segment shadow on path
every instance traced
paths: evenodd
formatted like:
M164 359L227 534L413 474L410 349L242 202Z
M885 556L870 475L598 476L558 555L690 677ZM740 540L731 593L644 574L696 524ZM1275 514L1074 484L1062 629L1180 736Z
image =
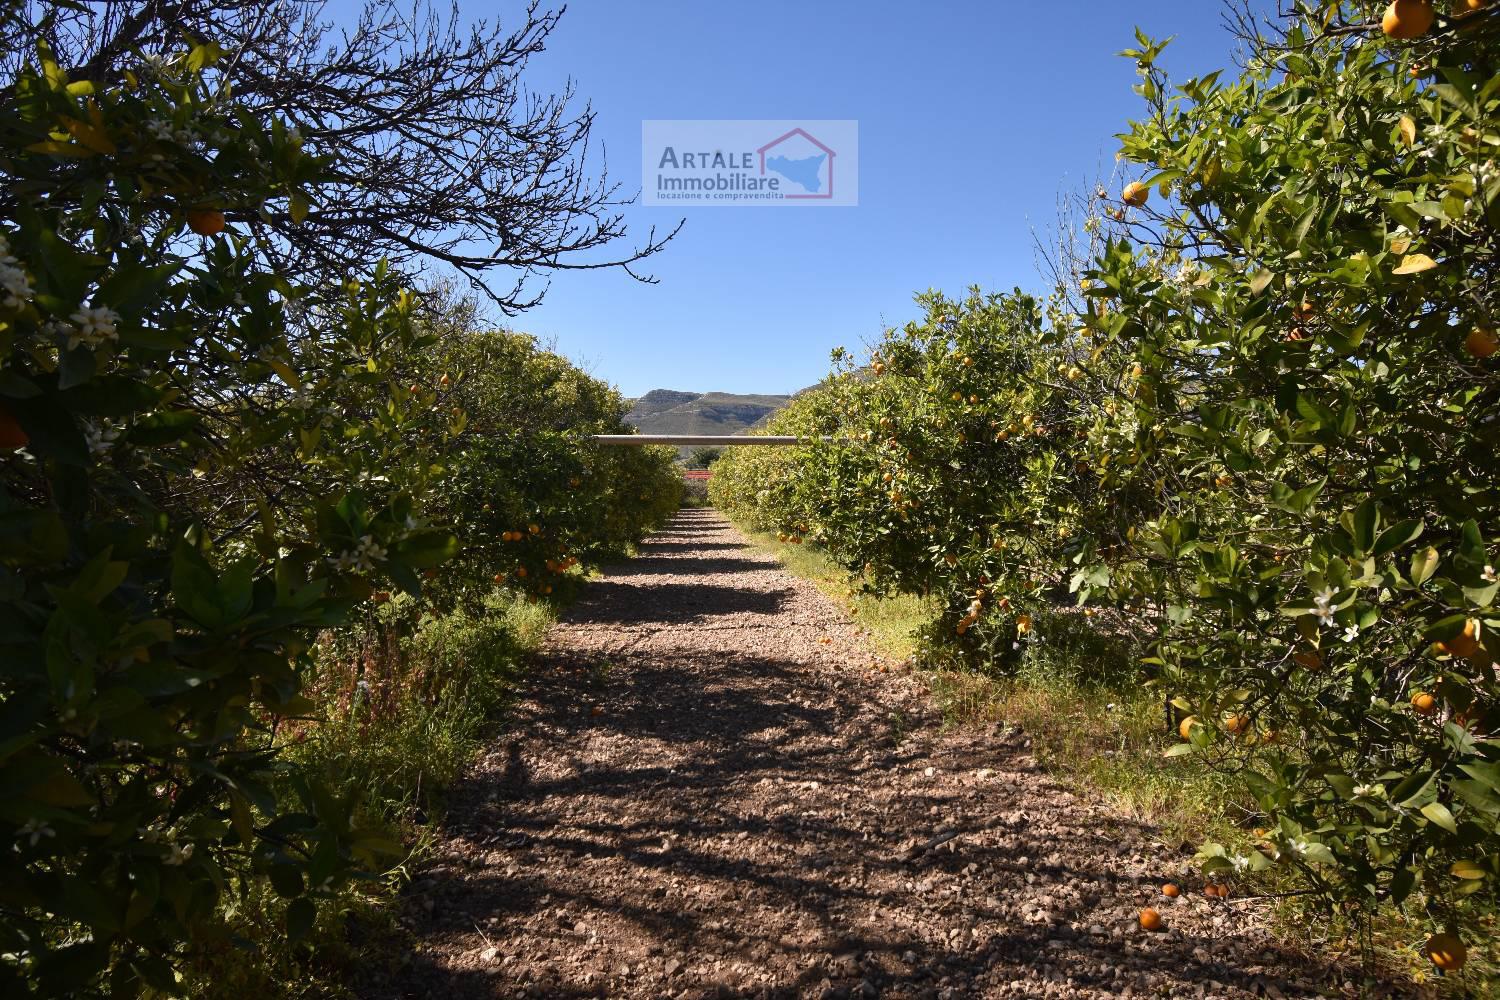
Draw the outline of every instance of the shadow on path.
M366 984L368 997L1058 997L1318 995L1312 972L1272 943L1244 908L1187 894L1173 906L1155 890L1163 879L1183 879L1184 859L1155 842L1150 829L1074 796L1038 771L1021 733L943 733L915 679L874 668L848 622L815 590L749 548L715 513L685 512L634 561L595 583L555 629L509 731L456 793L441 860L414 883L405 918L424 942L395 981ZM1169 930L1153 935L1138 930L1136 912L1147 903L1163 907Z

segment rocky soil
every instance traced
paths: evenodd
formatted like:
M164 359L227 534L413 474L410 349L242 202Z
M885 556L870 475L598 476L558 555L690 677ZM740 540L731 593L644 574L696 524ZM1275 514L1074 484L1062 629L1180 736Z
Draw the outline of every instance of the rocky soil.
M919 680L872 655L856 626L810 584L789 576L712 511L691 511L651 540L639 557L592 584L551 635L514 721L455 796L439 862L414 881L402 917L419 943L397 977L361 988L368 997L1294 997L1336 995L1325 968L1287 951L1265 931L1260 903L1205 898L1178 845L1162 845L1152 831L1070 792L1038 770L1022 732L944 732ZM1148 904L1164 914L1164 931L1141 931L1136 916ZM1159 893L1167 880L1184 888L1176 901Z

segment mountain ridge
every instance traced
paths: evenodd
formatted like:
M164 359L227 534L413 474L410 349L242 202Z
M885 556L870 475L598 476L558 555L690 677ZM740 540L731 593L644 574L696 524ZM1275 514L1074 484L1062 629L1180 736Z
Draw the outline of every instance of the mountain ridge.
M685 435L732 435L744 432L784 406L793 398L791 394L739 394L719 392L700 393L667 389L654 389L630 401L632 405L624 420L642 433Z

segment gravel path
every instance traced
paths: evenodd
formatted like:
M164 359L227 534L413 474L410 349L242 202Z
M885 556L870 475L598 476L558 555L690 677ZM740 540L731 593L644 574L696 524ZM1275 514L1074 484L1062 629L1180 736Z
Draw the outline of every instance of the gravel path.
M403 919L421 942L395 981L365 989L368 997L1314 997L1320 972L1283 953L1260 927L1254 904L1205 899L1182 854L1155 841L1152 831L1070 793L1036 768L1023 733L943 732L918 680L880 661L861 643L860 630L810 584L788 575L712 511L684 512L634 559L593 584L550 635L514 724L456 793L439 861L414 882ZM1147 934L1136 923L1140 906L1159 908L1167 929ZM1166 880L1184 886L1175 902L1158 891Z

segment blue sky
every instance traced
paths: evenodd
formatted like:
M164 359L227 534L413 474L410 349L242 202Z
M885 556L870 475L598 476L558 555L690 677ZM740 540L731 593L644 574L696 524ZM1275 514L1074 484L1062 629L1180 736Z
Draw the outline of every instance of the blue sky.
M854 349L916 314L911 295L924 289L1037 287L1032 230L1053 224L1059 193L1088 187L1114 169L1115 135L1140 108L1133 64L1115 53L1131 45L1136 24L1155 36L1176 35L1165 62L1176 79L1231 65L1234 41L1222 26L1217 0L1047 3L763 0L753 4L676 0L572 0L548 50L531 64L530 84L544 89L569 76L597 112L597 136L607 147L610 174L633 192L639 187L642 119L858 119L861 204L845 208L632 207L626 217L637 234L686 220L683 232L649 266L660 283L645 286L616 271L557 275L543 304L511 324L556 342L557 349L633 397L651 388L780 393L819 381L836 344ZM519 3L475 4L467 0L466 15L512 17Z

